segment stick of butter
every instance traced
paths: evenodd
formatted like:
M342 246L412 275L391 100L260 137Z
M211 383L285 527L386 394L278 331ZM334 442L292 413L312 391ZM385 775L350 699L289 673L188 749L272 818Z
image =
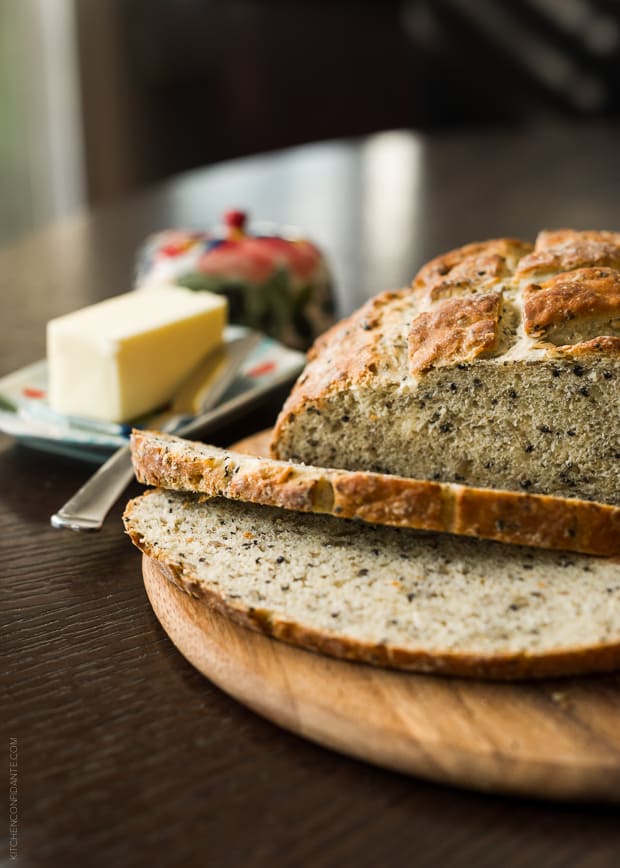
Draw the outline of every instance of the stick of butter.
M227 315L227 302L222 296L206 292L194 292L184 288L162 284L117 296L50 321L47 327L48 392L50 406L60 413L115 422L125 422L139 417L165 404L198 362L221 342Z

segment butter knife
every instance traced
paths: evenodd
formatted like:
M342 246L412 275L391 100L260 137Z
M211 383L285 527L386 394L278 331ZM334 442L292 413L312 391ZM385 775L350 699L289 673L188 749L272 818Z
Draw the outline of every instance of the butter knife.
M261 338L259 332L252 331L227 342L215 350L191 373L175 395L169 411L151 420L148 427L182 435L217 424L236 408L235 398L214 410L218 402L237 375L242 364ZM100 530L109 511L132 480L133 472L129 445L119 448L49 520L54 528L66 528L77 531L95 531Z

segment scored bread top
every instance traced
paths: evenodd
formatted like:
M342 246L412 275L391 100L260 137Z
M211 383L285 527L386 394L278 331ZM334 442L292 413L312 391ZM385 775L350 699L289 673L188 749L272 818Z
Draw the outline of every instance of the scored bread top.
M610 328L620 330L620 325L612 321L620 316L620 273L613 268L600 267L596 268L580 268L571 272L558 274L538 284L528 284L523 291L524 327L526 334L537 337L545 336L556 344L576 344L587 338L606 335Z
M309 365L291 394L282 415L334 387L350 387L381 378L404 382L417 378L432 368L469 363L482 357L500 360L537 359L591 355L620 357L620 232L571 230L541 231L534 245L515 239L496 239L468 245L435 258L420 270L410 288L382 293L320 337L309 354L309 361L320 360L320 365Z

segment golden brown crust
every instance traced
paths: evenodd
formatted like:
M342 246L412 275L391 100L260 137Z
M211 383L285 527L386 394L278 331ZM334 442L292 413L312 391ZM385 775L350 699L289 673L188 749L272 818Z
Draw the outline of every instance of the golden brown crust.
M572 320L577 330L580 322L589 320L620 317L620 274L613 268L581 268L568 274L562 273L551 278L540 285L532 284L524 288L524 325L526 333L530 335L552 335L555 327L564 325Z
M620 507L587 501L418 480L377 473L327 469L257 458L188 441L169 435L137 430L132 433L131 448L137 478L143 483L181 491L190 491L304 512L324 513L378 524L475 536L507 543L609 556L620 553Z
M536 250L541 250L556 246L585 240L600 243L608 243L620 247L620 233L606 230L577 230L563 228L565 229L547 230L542 230L538 233L535 244Z
M519 280L530 276L537 272L545 273L554 272L568 272L587 267L603 267L620 268L620 246L607 242L591 240L580 238L542 249L538 249L521 260L516 275Z
M444 277L438 279L429 285L427 297L430 302L492 289L503 279L511 275L505 259L497 254L486 253L475 256L469 257L455 267Z
M357 518L367 522L402 527L411 527L424 530L443 531L447 529L447 525L443 503L444 487L439 483L412 480L373 473L340 471L334 473L330 481L334 493L332 514L347 518Z
M421 313L413 321L409 334L409 368L413 375L432 368L459 362L468 362L491 353L498 346L499 326L502 298L498 291L485 294L462 298L449 299L439 303L432 310Z
M452 281L464 280L471 284L475 283L476 271L485 272L478 276L484 281L504 276L520 258L532 250L532 244L513 238L502 238L471 243L438 256L422 267L414 279L413 286L416 291L426 293L430 297L439 298L450 292L444 293L441 287L449 287Z
M321 481L308 475L304 480L296 476L292 466L273 462L261 462L252 458L254 468L252 472L239 475L238 469L244 460L252 457L213 448L211 457L204 452L179 454L179 445L183 450L185 441L170 435L158 434L142 430L133 430L131 438L132 459L138 481L166 488L197 491L210 497L221 496L281 507L293 510L311 512L315 509L316 491Z
M309 512L317 511L317 503L321 480L312 478L302 479L296 476L292 468L276 468L262 468L256 472L234 478L231 482L228 490L230 498L245 501L254 501L262 504L276 506L291 510Z
M516 537L531 546L562 550L569 550L604 555L620 554L620 509L612 507L616 515L609 514L607 506L593 502L476 488L461 486L456 494L456 505L453 532L505 542L514 542Z
M572 345L554 348L558 355L577 357L599 358L602 356L615 356L620 355L620 337L608 336L601 336Z

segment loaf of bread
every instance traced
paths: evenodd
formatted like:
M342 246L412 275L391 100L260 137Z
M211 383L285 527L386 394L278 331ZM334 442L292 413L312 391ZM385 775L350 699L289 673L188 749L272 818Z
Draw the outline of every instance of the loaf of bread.
M279 416L272 445L273 457L323 466L380 472L410 477L620 504L620 233L560 231L541 232L534 247L522 241L503 239L471 244L433 260L420 271L411 288L383 293L318 339L309 356L309 362Z
M134 545L159 563L166 576L178 586L239 623L283 640L331 655L386 666L475 677L522 678L608 670L620 665L620 568L617 561L551 552L388 527L369 526L328 516L300 515L290 511L219 499L201 502L201 495L155 490L129 502L123 519Z
M504 542L605 555L620 554L620 507L587 501L424 481L364 471L335 470L260 458L152 431L134 430L131 437L132 458L137 478L142 483L168 489L196 492L304 512L322 513L374 523L482 537Z

